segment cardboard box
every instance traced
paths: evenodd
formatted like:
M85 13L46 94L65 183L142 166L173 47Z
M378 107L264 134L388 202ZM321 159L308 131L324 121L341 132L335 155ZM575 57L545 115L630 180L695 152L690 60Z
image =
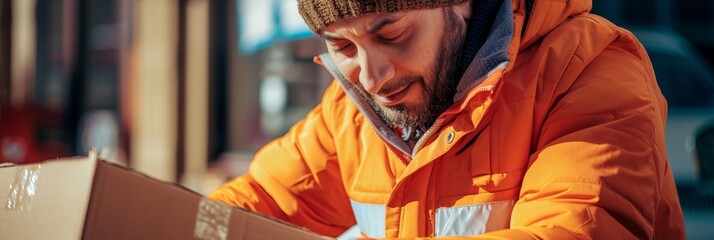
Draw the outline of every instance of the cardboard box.
M52 161L36 164L0 167L0 239L208 239L330 239L273 219L206 199L200 195L175 184L158 181L122 166L88 157Z

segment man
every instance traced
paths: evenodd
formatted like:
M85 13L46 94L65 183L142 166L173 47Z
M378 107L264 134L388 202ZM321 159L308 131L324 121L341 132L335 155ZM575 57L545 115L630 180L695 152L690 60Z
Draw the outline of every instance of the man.
M632 34L589 12L591 0L526 1L522 0L405 0L389 1L325 0L298 0L300 12L313 31L324 39L330 52L315 59L337 78L327 90L321 103L282 137L269 144L257 153L248 174L231 181L209 197L286 220L327 236L336 236L356 224L363 235L376 238L466 236L506 239L683 239L684 225L673 179L666 157L664 139L666 103L659 90L648 56Z

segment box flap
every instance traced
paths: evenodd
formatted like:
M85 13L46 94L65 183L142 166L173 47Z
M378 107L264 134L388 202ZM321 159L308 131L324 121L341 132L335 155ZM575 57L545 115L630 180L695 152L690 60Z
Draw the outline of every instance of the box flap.
M89 198L92 180L97 160L86 158L76 158L60 161L50 161L34 164L0 167L0 222L0 239L79 239L81 235Z
M125 167L88 157L58 160L22 166L0 166L0 239L208 239L215 240L232 239L329 239L278 220L209 200L196 193L176 184L159 181Z
M106 162L100 161L98 165L85 228L84 239L192 239L198 205L200 198L197 194L150 178L142 174Z
M285 222L238 208L233 208L233 213L231 217L231 221L229 227L228 239L247 239L251 240L255 239L260 240L283 239L332 239L334 238L325 237Z
M200 195L176 184L159 181L121 166L99 161L97 166L83 239L287 239L328 239L307 231L267 217L206 199Z

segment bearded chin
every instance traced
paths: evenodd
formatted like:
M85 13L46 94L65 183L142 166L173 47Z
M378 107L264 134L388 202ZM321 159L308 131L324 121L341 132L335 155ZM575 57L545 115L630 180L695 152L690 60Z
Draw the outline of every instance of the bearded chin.
M379 114L390 126L402 128L409 127L416 127L423 128L433 116L432 116L431 110L428 105L431 96L423 78L420 78L412 83L414 84L421 85L422 89L427 89L427 92L422 92L422 96L417 99L428 100L426 101L422 101L408 105L406 104L401 104L394 106L387 107L385 106L378 106L379 110Z
M458 83L457 73L458 59L459 55L445 49L441 49L437 63L445 63L435 68L433 79L428 86L425 80L421 77L412 84L419 84L424 91L422 92L418 102L393 106L383 106L375 104L374 101L370 101L384 121L393 127L404 128L408 127L420 130L424 132L433 124L440 114L453 104L453 98L455 94ZM449 59L448 55L453 56Z

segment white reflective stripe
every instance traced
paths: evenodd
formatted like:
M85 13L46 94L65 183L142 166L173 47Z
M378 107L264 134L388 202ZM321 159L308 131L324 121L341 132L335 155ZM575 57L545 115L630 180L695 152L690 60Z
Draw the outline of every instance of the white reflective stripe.
M356 219L359 230L371 238L382 238L386 237L385 226L386 208L384 205L370 204L359 203L351 200L351 205Z
M494 202L489 203L448 208L440 208L436 210L435 223L435 237L456 236L469 236L481 234L492 231L509 228L511 214L515 200L508 200L504 201Z
M337 240L349 240L360 239L364 238L361 234L358 226L356 225L354 225L337 237Z

